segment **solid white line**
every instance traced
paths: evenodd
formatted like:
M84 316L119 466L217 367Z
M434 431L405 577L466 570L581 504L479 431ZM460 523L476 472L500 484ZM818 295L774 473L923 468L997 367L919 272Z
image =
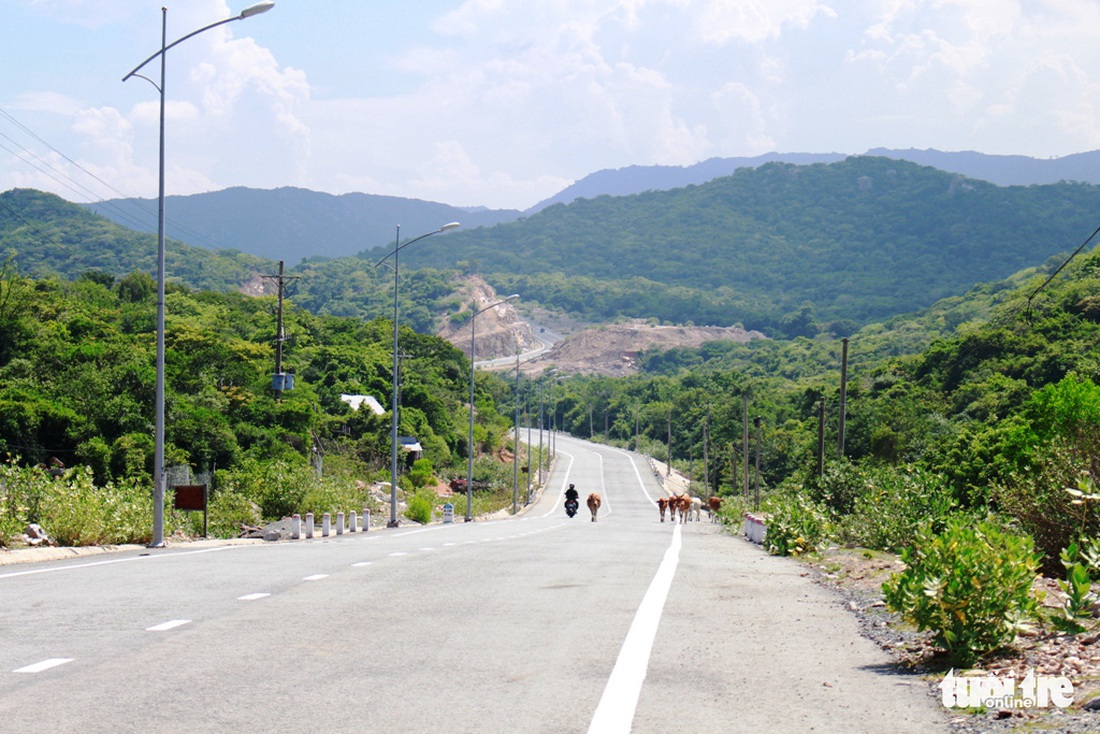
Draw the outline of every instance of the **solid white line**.
M630 731L641 689L645 679L650 655L665 602L677 567L681 545L681 525L675 525L672 541L637 611L588 730L589 734L609 734Z
M172 552L156 556L148 554L136 556L68 565L34 569L0 574L0 579L39 574L73 570L120 563L168 558L190 555L217 552L234 548L250 547L241 545L239 546L224 546L190 551Z
M42 672L49 669L72 661L74 659L68 658L50 658L37 663L13 670L14 673L35 673Z
M249 601L256 600L270 596L270 593L261 592L257 592L238 597L239 600L244 600Z
M166 622L147 628L146 631L155 631L153 632L167 631L180 626L188 624L192 620L182 619L177 619Z

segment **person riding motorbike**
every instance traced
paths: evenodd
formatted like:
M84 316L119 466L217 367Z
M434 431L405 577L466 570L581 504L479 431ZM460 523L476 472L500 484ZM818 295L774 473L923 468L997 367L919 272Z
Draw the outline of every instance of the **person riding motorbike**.
M571 483L565 493L565 508L569 517L573 517L579 508L579 493Z

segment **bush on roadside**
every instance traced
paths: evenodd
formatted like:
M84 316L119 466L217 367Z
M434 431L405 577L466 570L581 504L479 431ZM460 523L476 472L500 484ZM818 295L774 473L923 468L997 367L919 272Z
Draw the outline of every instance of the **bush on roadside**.
M831 531L827 512L825 508L799 493L778 493L770 496L764 501L763 510L768 517L764 547L770 554L786 556L798 556L816 550L828 540Z
M49 490L42 499L40 523L49 535L61 545L79 546L127 543L148 543L152 536L153 499L149 488L129 480L118 483L110 482L101 487L94 486L92 470L89 466L67 471L63 477L53 478Z
M969 665L983 655L1011 642L1023 621L1037 615L1038 605L1031 588L1040 562L1030 537L1011 533L989 521L975 522L971 516L957 515L949 520L939 535L927 525L918 532L912 545L900 552L907 569L894 575L883 585L884 597L889 608L900 613L922 631L933 630L936 643L945 649L954 664Z
M405 515L412 521L422 524L426 524L431 522L433 515L436 496L435 491L428 489L420 489L408 499Z
M941 530L956 505L952 492L941 476L915 468L891 468L868 472L865 485L852 502L851 513L838 521L837 540L870 549L895 552L911 544L920 528L927 523L932 523L933 530Z

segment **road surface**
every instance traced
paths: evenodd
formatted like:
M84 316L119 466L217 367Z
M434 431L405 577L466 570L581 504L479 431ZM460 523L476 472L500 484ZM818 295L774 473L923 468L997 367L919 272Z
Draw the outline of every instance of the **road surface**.
M281 543L132 551L74 560L0 567L0 730L16 732L211 732L248 731L419 732L892 732L946 732L946 718L919 679L894 674L885 654L858 634L855 621L831 593L809 581L795 561L776 558L711 523L663 524L653 503L660 486L643 457L562 436L548 491L517 517L504 520L401 528ZM569 483L605 498L598 521L565 517L559 492Z

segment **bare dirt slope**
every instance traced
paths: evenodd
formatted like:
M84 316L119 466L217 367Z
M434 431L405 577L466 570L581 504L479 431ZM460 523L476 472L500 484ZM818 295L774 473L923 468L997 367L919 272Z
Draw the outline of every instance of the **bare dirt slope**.
M636 373L636 359L639 353L651 347L666 349L678 347L696 347L710 341L724 340L742 342L765 337L759 332L745 330L739 327L661 326L639 321L600 326L583 330L558 342L545 354L524 364L521 369L526 372L538 373L553 367L562 372L618 376Z
M762 333L733 327L654 325L642 320L587 327L544 313L535 313L540 325L534 328L519 312L512 301L488 308L504 298L477 275L467 277L462 297L467 312L473 303L481 311L476 318L476 359L480 361L498 359L505 360L499 365L482 365L487 369L510 370L515 364L504 359L536 349L540 343L535 331L565 335L546 352L521 364L521 371L537 375L553 367L562 373L619 376L637 372L635 361L638 354L649 348L697 347L708 341L725 340L744 342L765 337ZM471 324L468 318L458 326L449 320L439 334L470 356Z

